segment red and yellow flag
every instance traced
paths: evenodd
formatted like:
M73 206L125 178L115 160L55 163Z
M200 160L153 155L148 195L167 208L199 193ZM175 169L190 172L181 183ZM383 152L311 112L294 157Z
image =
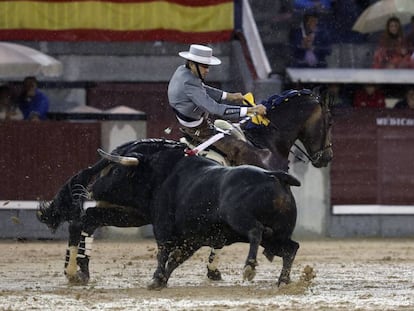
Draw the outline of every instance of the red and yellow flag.
M80 41L147 41L162 40L188 43L193 42L216 42L229 40L234 28L234 0L96 0L92 1L84 0L71 1L63 0L18 0L8 1L0 0L0 40Z

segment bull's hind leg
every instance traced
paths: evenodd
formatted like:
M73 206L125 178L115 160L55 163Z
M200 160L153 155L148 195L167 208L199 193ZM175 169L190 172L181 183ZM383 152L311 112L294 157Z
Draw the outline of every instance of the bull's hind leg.
M248 239L250 243L249 251L248 255L243 272L243 280L252 281L256 274L255 268L258 264L257 263L257 257L258 249L260 244L263 231L263 226L258 224L256 227L248 231Z
M297 252L299 245L296 241L288 240L283 246L281 250L281 253L276 255L282 256L283 261L283 265L281 273L279 277L278 284L279 287L282 283L286 284L290 283L290 276L291 268Z
M290 274L293 262L295 258L297 251L299 248L299 244L291 239L284 241L276 241L272 243L273 245L268 250L274 255L281 257L283 261L283 265L281 273L278 280L278 286L285 284L289 284L291 280L290 279Z

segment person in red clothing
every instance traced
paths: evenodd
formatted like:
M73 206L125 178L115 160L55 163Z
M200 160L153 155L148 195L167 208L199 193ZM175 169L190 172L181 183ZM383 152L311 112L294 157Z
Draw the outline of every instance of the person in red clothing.
M374 53L373 62L372 67L377 69L384 68L392 69L405 68L414 68L414 61L411 57L405 36L404 35L400 20L396 17L390 17L386 24L386 28L381 37L378 45Z
M368 84L357 90L354 95L353 106L356 107L385 108L385 96L382 90L374 85Z

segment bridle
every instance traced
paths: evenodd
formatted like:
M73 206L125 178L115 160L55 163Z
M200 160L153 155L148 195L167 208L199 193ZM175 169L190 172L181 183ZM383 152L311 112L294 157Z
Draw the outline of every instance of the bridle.
M318 151L316 151L313 155L309 155L308 152L301 147L295 142L293 145L313 164L318 163L321 158L326 150L332 147L332 143L325 145L327 133L330 126L328 119L330 112L330 108L329 110L330 103L324 103L320 101L318 96L316 99L320 105L322 109L323 121L324 136L321 141L321 145ZM278 131L280 131L277 125L270 119L270 126ZM302 158L297 155L297 154L290 150L290 151L295 157L297 159L302 162L307 162Z

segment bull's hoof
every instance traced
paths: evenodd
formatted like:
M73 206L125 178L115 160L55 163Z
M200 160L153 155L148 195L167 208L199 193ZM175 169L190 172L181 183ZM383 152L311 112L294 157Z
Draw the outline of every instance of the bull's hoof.
M84 285L88 284L89 280L89 275L80 271L76 271L78 272L74 275L66 275L66 276L68 280L71 285Z
M256 270L251 265L247 265L244 267L243 274L243 280L252 281L254 278L256 274Z
M290 277L286 277L288 278L279 278L277 285L278 287L282 287L289 284L290 283L291 283Z
M164 281L159 280L161 279L155 279L155 278L148 284L147 289L150 290L161 290L166 287L167 287L167 283Z
M212 270L208 269L207 277L211 280L214 281L221 281L222 279L221 273L218 269Z

